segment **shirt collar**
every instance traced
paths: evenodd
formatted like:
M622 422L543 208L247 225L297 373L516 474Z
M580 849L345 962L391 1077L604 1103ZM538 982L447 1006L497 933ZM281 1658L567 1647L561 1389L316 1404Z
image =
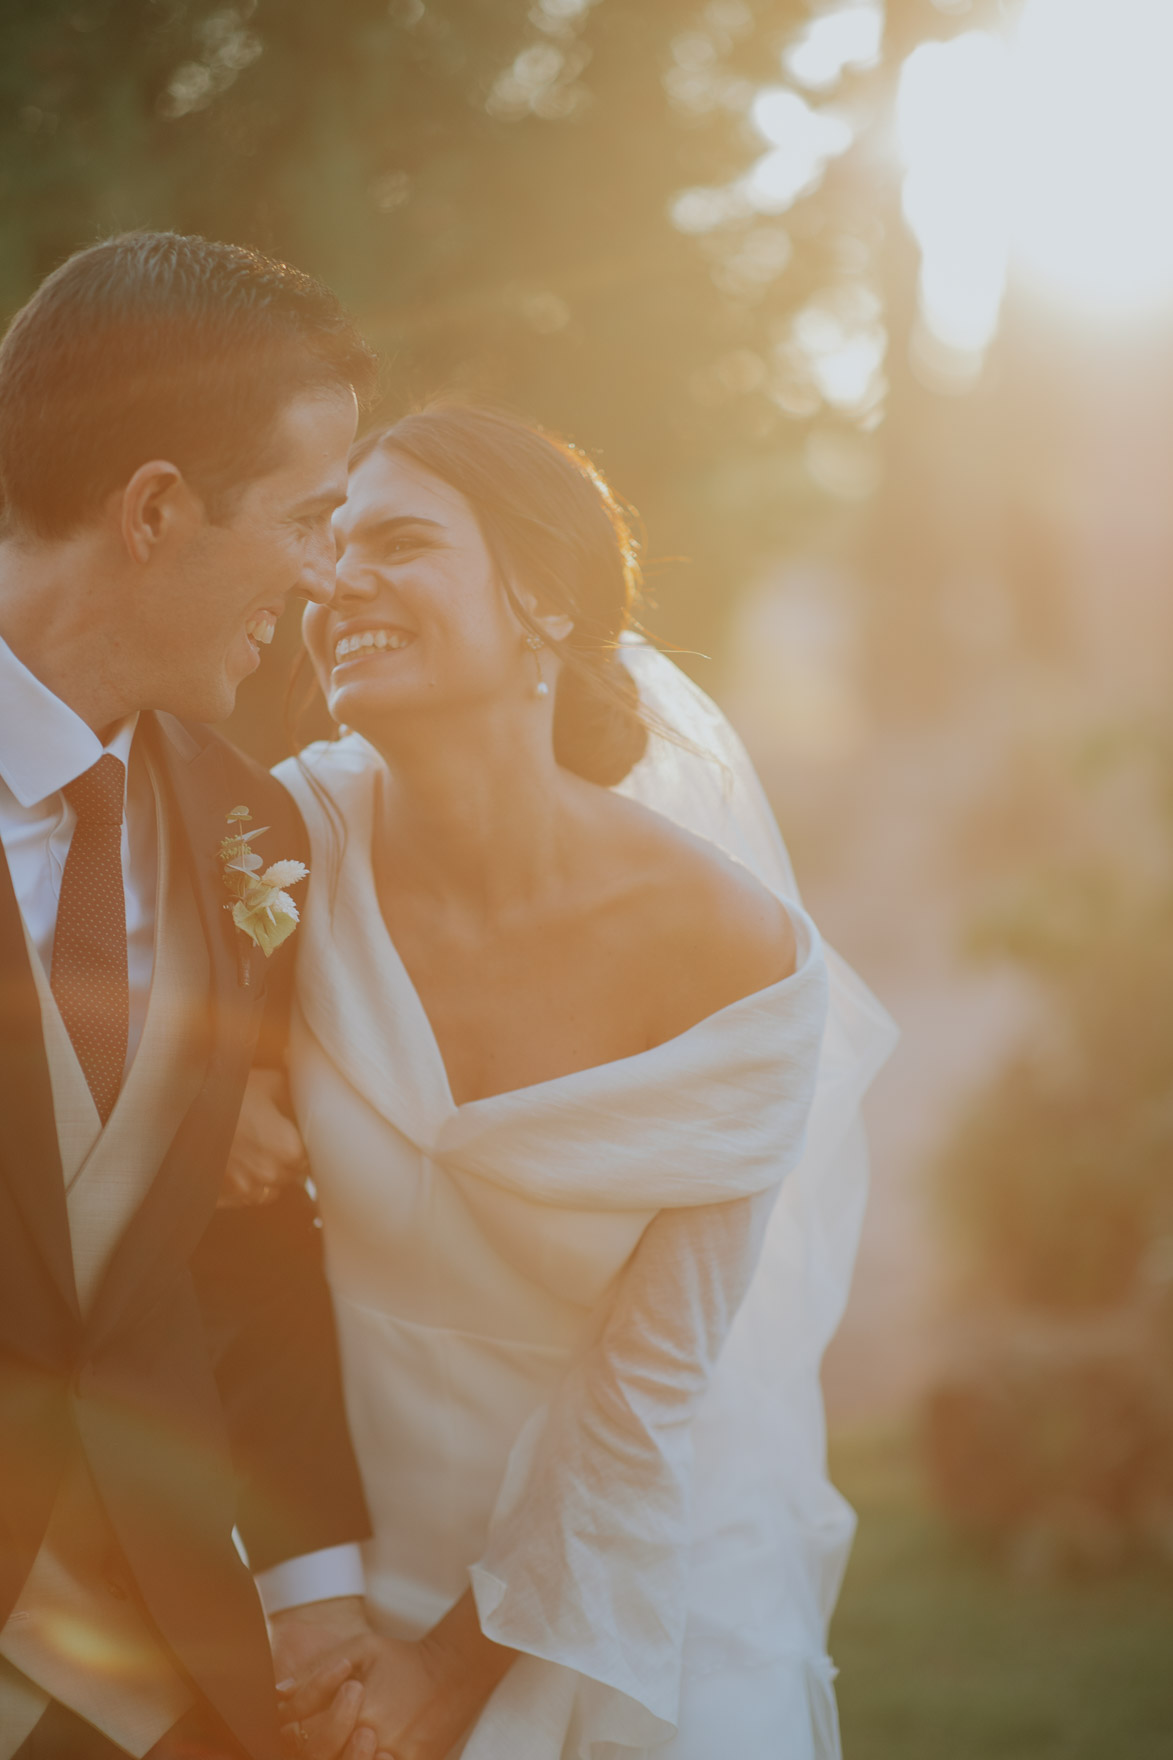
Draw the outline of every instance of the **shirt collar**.
M0 775L22 807L32 807L52 796L93 766L105 750L127 765L138 718L137 713L122 721L105 745L81 718L38 679L0 638Z

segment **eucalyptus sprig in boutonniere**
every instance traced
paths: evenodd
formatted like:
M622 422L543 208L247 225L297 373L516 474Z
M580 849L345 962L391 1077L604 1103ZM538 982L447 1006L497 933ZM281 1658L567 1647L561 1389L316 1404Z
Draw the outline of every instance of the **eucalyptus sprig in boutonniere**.
M285 889L307 877L308 869L298 860L279 860L262 870L262 858L251 849L252 840L263 834L265 826L247 832L244 827L252 821L248 807L239 806L226 815L233 831L221 841L219 858L223 864L223 880L233 902L224 908L230 909L235 926L268 957L292 934L299 921L298 908Z

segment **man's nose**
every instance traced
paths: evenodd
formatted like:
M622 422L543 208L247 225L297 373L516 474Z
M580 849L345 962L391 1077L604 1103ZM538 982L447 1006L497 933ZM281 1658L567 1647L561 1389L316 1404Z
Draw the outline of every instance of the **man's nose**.
M332 602L335 590L335 566L333 554L323 554L307 562L303 568L295 591L298 596L314 604L324 606Z
M335 594L337 553L333 531L328 527L312 545L305 556L299 588L301 596L314 604L325 606L331 603Z
M306 574L301 584L303 596L312 603L322 606L328 605L333 601L335 590L335 583L332 572L313 571Z
M375 570L354 564L349 564L344 560L337 568L332 601L337 606L343 606L350 601L366 601L374 597L379 589L379 580Z

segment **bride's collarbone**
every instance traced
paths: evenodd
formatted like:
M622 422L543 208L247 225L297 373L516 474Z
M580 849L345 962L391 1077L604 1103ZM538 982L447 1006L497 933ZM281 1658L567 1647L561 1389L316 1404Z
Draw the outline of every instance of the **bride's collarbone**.
M645 974L625 959L622 938L597 923L586 922L476 937L429 934L422 925L397 947L429 1022L457 1102L505 1090L527 1087L644 1051L655 1039L654 1013Z
M626 872L529 909L510 910L496 921L444 910L435 899L384 894L383 909L389 933L426 1014L456 1103L531 1086L640 1054L678 1036L740 998L780 981L794 969L794 938L788 916L776 899L739 867L683 834Z

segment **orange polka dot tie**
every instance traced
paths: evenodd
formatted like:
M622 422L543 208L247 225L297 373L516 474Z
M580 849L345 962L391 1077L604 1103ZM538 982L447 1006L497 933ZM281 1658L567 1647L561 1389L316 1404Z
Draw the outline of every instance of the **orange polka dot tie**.
M62 876L52 958L51 986L103 1124L109 1119L121 1085L128 1040L129 1008L126 913L121 853L121 833L124 805L125 766L108 752L63 791L76 812L77 822Z

